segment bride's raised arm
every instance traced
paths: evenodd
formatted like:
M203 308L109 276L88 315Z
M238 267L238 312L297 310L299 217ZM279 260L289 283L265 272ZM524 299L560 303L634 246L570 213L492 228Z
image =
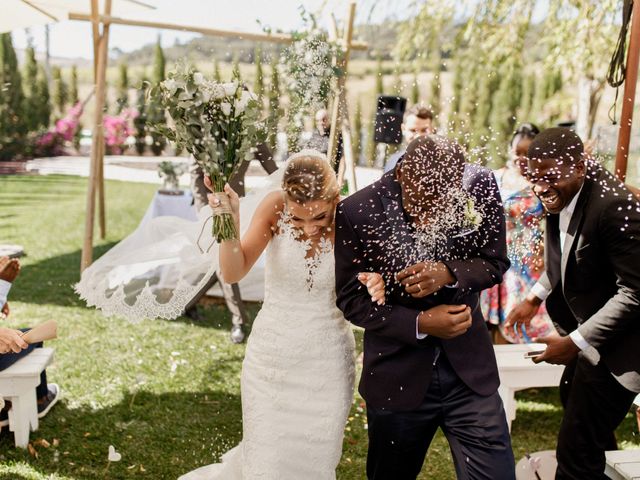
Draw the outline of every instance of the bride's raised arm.
M237 283L248 273L270 241L276 228L279 215L283 208L282 192L274 191L266 196L257 207L247 230L241 239L221 241L219 249L219 259L220 273L224 281L228 283ZM236 226L236 231L240 233L239 202L238 195L226 184L224 194L208 194L210 208L215 210L220 208L231 210Z

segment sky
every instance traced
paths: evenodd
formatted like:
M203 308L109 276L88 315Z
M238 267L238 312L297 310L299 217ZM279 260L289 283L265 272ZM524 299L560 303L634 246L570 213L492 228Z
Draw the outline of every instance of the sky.
M307 11L314 12L321 8L325 12L333 12L340 21L346 17L349 0L144 0L155 6L156 10L125 7L128 11L121 17L229 30L260 32L262 28L257 21L275 30L280 29L286 32L301 27L301 17L298 9L301 4ZM50 53L52 57L81 58L91 59L92 55L91 29L89 22L75 21L64 21L50 26ZM199 35L183 32L113 25L110 32L110 48L117 48L123 51L132 51L155 41L160 33L163 46L172 46L176 41L185 42ZM389 17L400 18L412 0L358 0L356 22L379 21ZM27 34L31 36L37 51L44 51L45 41L44 26L31 27L28 33L24 30L13 31L14 47L21 49L27 47ZM328 25L327 16L321 19L321 24Z

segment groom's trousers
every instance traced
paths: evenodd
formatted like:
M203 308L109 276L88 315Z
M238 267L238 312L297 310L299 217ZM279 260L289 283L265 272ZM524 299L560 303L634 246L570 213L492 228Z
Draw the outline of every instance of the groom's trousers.
M431 382L422 404L413 411L392 411L380 408L367 407L369 442L367 465L367 476L369 480L415 480L420 472L428 449L438 427L442 429L449 443L458 479L463 480L485 479L490 480L515 480L515 468L510 438L502 402L497 392L489 396L480 396L467 387L456 374L443 351L439 351L434 364Z

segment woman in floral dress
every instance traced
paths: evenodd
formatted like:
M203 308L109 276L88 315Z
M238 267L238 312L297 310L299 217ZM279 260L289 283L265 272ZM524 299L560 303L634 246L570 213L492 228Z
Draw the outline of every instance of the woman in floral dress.
M550 334L555 329L543 305L529 327L520 337L507 334L502 327L509 311L523 300L544 270L543 257L543 247L544 209L524 177L526 166L526 154L531 141L539 131L535 125L525 123L518 128L512 137L510 158L505 167L495 171L504 206L506 221L508 255L512 265L504 275L502 283L482 293L481 300L482 308L486 319L493 327L494 343L528 343L533 338Z

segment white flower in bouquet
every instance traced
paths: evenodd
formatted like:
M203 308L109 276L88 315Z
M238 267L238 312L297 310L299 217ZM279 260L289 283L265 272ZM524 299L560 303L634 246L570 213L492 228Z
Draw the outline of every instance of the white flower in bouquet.
M242 163L252 157L252 150L257 140L257 129L259 122L259 107L255 97L237 82L219 83L208 80L201 73L179 65L175 71L169 72L168 79L152 89L151 94L166 110L173 122L169 126L160 124L151 126L158 132L188 151L211 179L216 192L222 192L225 184ZM213 235L219 241L236 238L237 234L232 217L227 213L220 213L213 216Z

